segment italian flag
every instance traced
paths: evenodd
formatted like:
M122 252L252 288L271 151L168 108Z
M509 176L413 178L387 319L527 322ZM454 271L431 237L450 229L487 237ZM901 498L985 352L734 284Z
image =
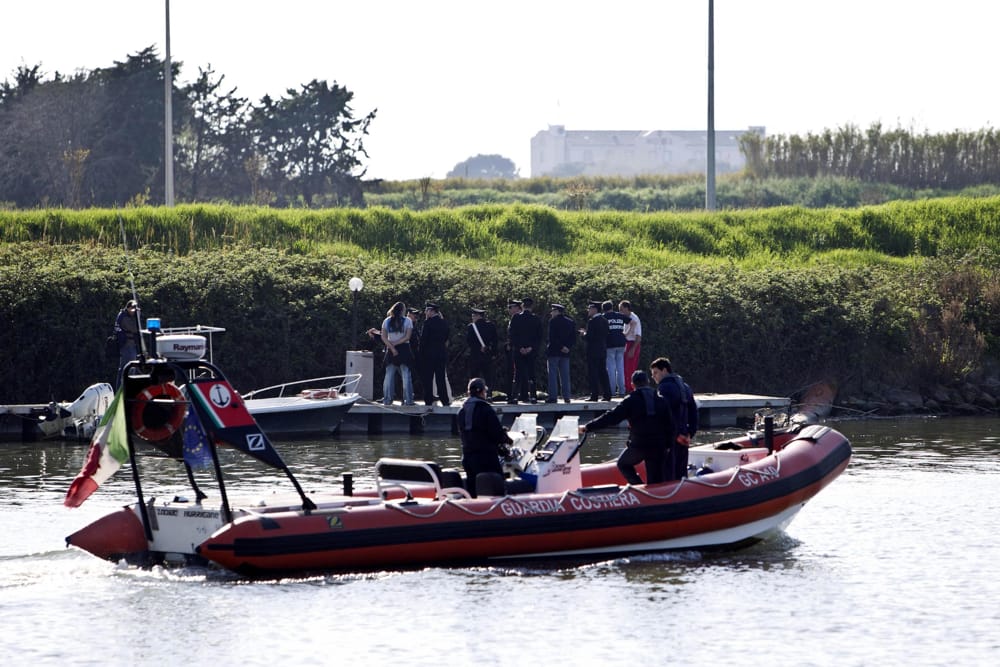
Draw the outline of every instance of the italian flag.
M63 503L68 507L79 507L100 485L114 474L129 458L127 442L125 407L120 387L108 410L104 415L92 439L84 466L71 484Z

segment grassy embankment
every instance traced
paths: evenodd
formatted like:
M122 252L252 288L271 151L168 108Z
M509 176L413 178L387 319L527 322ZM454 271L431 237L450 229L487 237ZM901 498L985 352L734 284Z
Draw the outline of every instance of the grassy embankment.
M126 263L115 210L0 211L0 318L13 323L0 338L5 356L0 403L72 398L84 385L110 376L112 363L102 359L103 342L117 309L128 296L128 269L132 270L146 315L160 315L167 326L200 323L227 327L216 343L217 357L240 389L343 370L344 350L356 347L362 328L376 323L394 300L439 302L452 326L452 386L464 384L464 327L468 305L485 307L505 326L504 302L511 296L566 303L579 323L588 298L631 299L644 322L644 364L658 354L669 354L697 391L743 391L789 395L818 379L832 379L855 392L882 381L905 385L956 382L996 356L1000 319L999 254L1000 198L953 198L848 209L782 208L704 213L561 212L542 207L493 205L417 212L382 209L280 210L218 206L125 209L121 212L131 253ZM359 330L351 331L352 301L346 283L353 274L366 280L358 306ZM581 347L573 359L575 392L586 392Z

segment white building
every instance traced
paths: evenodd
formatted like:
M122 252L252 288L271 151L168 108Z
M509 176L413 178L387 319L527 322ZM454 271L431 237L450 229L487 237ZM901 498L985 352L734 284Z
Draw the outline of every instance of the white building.
M671 174L706 173L707 131L567 131L563 125L552 125L547 130L538 132L531 140L531 176L630 176L646 174ZM716 130L716 173L736 172L744 168L745 160L739 149L739 138L750 131L763 137L766 128L755 126L744 130Z

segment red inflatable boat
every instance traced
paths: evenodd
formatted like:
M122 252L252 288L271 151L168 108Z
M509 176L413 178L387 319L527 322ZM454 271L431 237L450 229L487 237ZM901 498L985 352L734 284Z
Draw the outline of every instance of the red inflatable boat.
M671 550L744 546L766 538L785 527L806 502L842 473L851 458L851 445L842 433L823 425L799 425L690 448L691 469L701 471L682 480L655 485L627 485L614 464L580 465L576 417L563 417L547 437L540 437L530 415L522 415L509 432L517 437L507 476L490 495L470 498L457 471L441 470L434 462L384 458L375 463L376 487L356 492L347 485L336 495L308 498L217 368L203 361L157 359L147 363L125 385L125 391L140 395L146 386L161 386L166 378L183 387L185 409L194 410L204 426L220 492L215 502L139 502L106 516L67 538L67 543L104 558L145 564L205 561L248 575L362 570L486 562L495 560L632 554ZM214 447L229 445L285 471L299 495L273 504L246 506L229 503ZM134 466L134 424L127 424L129 451ZM143 498L139 473L134 470L138 496ZM173 406L166 406L166 418L175 419Z

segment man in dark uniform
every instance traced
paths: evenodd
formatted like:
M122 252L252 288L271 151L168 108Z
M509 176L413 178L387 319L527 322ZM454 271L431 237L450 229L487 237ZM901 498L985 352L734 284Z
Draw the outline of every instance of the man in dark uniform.
M557 402L560 391L566 403L571 403L570 366L570 352L576 341L576 331L574 321L565 314L565 308L562 304L552 303L548 328L548 342L546 350L548 377L548 397L546 402L551 403Z
M666 476L667 480L680 479L687 476L688 450L691 440L698 428L698 408L691 389L681 376L673 373L670 361L664 357L659 357L652 362L650 367L652 376L657 385L658 394L665 398L672 413L673 431L666 466Z
M448 355L447 347L449 334L447 323L441 314L439 306L435 303L427 303L425 307L425 321L421 334L420 346L424 365L423 370L423 385L425 404L429 406L433 404L435 400L440 400L443 406L449 406L451 401L449 394L446 373ZM438 396L434 395L435 383Z
M488 388L483 378L473 378L468 385L469 398L465 401L457 416L457 420L462 444L462 465L467 474L467 489L472 496L476 496L476 478L481 473L503 473L499 458L513 442L502 426L493 406L485 398Z
M588 401L599 401L599 396L606 401L611 401L611 392L609 379L606 366L606 343L609 329L607 320L601 316L601 302L591 301L588 307L588 317L586 329L580 329L579 333L585 337L589 388L590 394Z
M412 366L413 376L414 395L419 395L422 390L424 369L424 361L420 351L420 329L419 324L421 311L417 308L411 307L407 307L407 316L413 324L411 337L409 342L413 358Z
M511 340L511 328L513 324L514 318L522 312L522 301L512 299L507 303L508 313L510 317L507 329L507 340L505 344L505 356L506 362L505 367L509 377L509 382L508 403L516 405L517 401L515 390L517 381L514 351Z
M492 387L494 380L494 360L498 346L498 334L495 324L486 318L486 313L484 309L470 308L472 320L466 329L466 342L469 348L468 371L468 377L473 378L481 377L487 382L487 400L492 398Z
M626 448L618 458L617 467L629 484L635 485L644 483L634 467L640 462L645 462L647 485L665 481L665 469L664 462L667 451L669 437L673 432L672 416L667 401L651 388L645 371L635 371L631 379L635 389L610 411L579 427L581 434L616 425L626 418L629 423L629 436Z
M539 349L541 345L543 334L541 319L530 310L534 300L525 297L522 301L522 310L511 319L509 330L510 342L515 368L515 379L511 395L514 400L524 400L533 404L538 402L535 381L535 368Z

